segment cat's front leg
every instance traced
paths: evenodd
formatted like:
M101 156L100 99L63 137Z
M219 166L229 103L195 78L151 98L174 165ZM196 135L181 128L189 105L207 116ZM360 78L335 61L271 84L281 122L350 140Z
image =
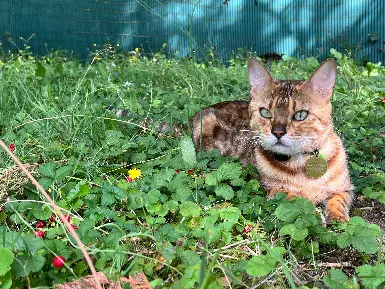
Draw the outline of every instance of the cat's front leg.
M269 190L268 191L268 196L272 198L278 193L285 193L286 195L286 199L289 200L290 200L296 197L302 197L302 195L300 193L292 191L287 190L282 187L281 189Z
M326 217L327 223L329 223L333 221L346 222L349 220L349 212L350 206L352 199L352 193L350 192L342 192L340 193L336 193L330 196L326 201Z
M297 193L288 191L285 191L286 195L286 199L289 200L290 200L296 197L301 197L301 195Z

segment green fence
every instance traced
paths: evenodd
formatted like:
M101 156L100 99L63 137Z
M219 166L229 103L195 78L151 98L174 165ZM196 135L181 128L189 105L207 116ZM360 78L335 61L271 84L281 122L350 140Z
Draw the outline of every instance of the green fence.
M261 54L274 53L295 56L318 56L324 58L332 47L342 51L349 51L356 57L364 57L374 62L384 61L385 42L385 0L231 0L224 4L224 0L181 0L177 1L153 0L0 0L0 30L3 50L15 49L15 45L10 42L10 37L16 45L21 48L26 40L34 33L35 35L28 43L34 52L45 54L52 49L65 49L83 57L96 48L92 44L102 45L107 42L118 44L125 50L132 50L140 46L146 51L158 51L166 43L167 52L181 56L191 55L193 50L200 57L211 48L225 59L239 48L245 48Z

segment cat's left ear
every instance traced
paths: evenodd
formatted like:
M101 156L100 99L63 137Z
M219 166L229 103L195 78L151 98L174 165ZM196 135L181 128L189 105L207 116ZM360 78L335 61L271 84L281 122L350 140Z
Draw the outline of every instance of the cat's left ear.
M332 94L333 94L337 71L337 66L336 62L332 59L328 59L319 66L318 68L307 81L297 87L297 89L302 90L308 91L309 93L317 95L317 97L327 101L331 98Z

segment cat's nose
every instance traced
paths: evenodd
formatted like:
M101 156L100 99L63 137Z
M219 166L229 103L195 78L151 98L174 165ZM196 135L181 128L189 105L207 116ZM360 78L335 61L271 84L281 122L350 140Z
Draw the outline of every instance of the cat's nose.
M278 139L279 139L286 134L286 128L283 124L279 124L277 125L273 125L272 130L273 131L271 131L274 136Z

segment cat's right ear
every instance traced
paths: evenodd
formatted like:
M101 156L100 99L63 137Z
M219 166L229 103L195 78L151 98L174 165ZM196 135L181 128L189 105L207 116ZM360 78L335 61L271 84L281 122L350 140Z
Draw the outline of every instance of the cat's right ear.
M248 61L248 72L249 76L250 84L252 88L261 89L270 86L273 80L273 78L265 67L265 66L260 63L257 59L253 58L249 58Z

